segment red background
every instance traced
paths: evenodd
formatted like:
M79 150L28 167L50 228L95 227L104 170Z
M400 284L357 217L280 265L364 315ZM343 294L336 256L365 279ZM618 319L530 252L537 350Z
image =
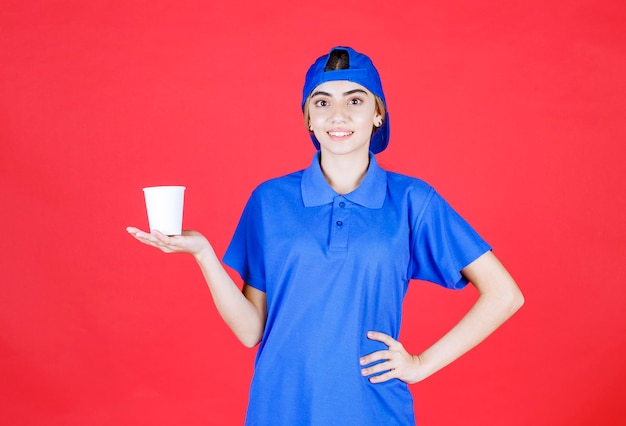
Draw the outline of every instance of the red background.
M616 425L625 423L626 336L624 269L626 239L625 202L626 78L626 5L618 1L517 1L317 2L91 1L4 1L0 10L0 176L1 180L0 423L14 425L234 425L243 423L254 353L238 343L217 315L199 270L189 256L166 255L138 243L124 232L127 225L148 226L141 187L162 184L186 184L185 227L205 232L220 255L226 247L250 191L260 181L305 167L314 153L298 109L306 67L333 45L344 44L369 53L383 75L393 131L389 149L378 157L383 167L423 178L435 186L487 239L522 287L528 302L518 314L481 346L425 382L412 386L419 425ZM458 293L414 282L406 299L402 342L417 353L457 321L477 296L471 288Z

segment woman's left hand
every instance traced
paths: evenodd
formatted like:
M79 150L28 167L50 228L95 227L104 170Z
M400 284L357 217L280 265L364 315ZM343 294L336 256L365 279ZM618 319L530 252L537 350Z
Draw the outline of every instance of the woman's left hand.
M421 364L419 355L412 355L407 352L401 343L390 336L380 332L371 331L366 334L369 339L379 341L386 345L388 349L375 352L360 358L360 364L364 366L376 362L377 364L366 367L361 370L363 376L371 376L368 380L372 383L381 383L395 378L410 384L415 383L421 380L420 368Z

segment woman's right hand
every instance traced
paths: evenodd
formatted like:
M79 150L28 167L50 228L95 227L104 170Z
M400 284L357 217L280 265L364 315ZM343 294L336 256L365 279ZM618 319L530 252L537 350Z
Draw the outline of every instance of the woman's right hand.
M213 250L209 242L202 234L196 231L188 230L183 231L182 235L170 236L165 235L158 231L154 231L148 233L134 227L126 227L127 232L139 241L143 243L157 248L166 253L188 253L197 258L206 250Z

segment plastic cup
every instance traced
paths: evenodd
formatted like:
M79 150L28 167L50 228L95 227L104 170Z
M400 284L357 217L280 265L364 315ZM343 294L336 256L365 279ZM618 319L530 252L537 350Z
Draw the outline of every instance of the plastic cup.
M157 230L166 235L180 235L182 231L183 208L184 202L184 192L186 188L183 186L157 186L143 188L145 199L150 231Z

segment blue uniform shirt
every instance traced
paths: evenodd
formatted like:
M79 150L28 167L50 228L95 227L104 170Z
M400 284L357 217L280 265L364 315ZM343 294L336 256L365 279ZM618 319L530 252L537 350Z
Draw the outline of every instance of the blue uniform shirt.
M339 195L326 183L316 155L309 168L261 184L252 193L224 258L225 263L235 269L246 283L267 294L268 316L263 338L258 349L246 420L246 425L359 425L414 425L413 402L407 384L397 379L374 385L361 375L359 357L387 347L366 337L368 330L380 331L397 339L400 331L402 302L410 279L427 280L451 288L463 288L467 283L459 271L491 248L427 183L418 179L382 170L372 154L367 173L359 187L349 194Z

